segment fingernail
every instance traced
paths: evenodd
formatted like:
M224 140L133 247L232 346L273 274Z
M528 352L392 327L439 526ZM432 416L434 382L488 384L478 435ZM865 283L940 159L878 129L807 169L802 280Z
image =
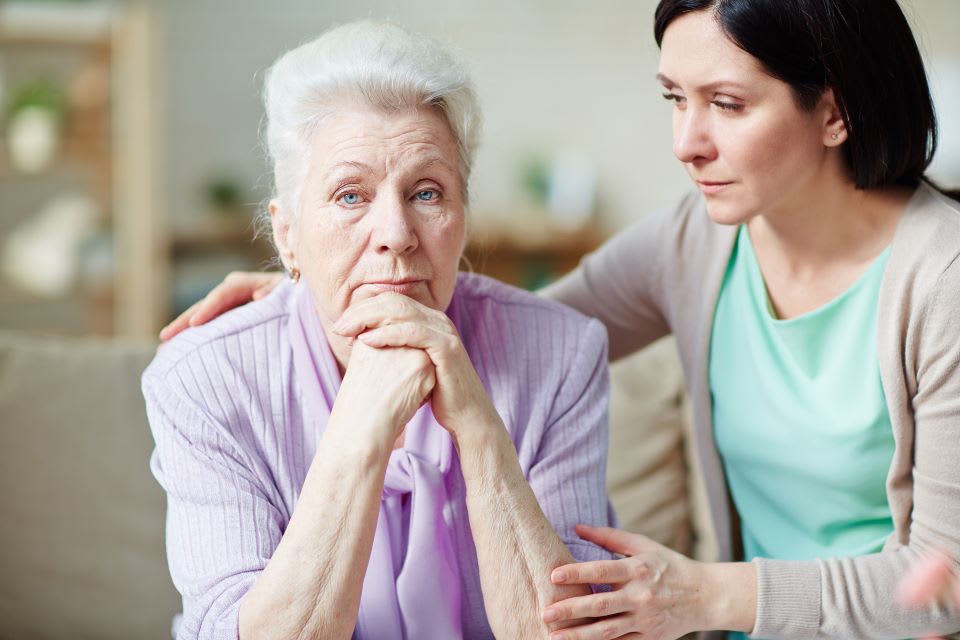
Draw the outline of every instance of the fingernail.
M568 576L566 572L562 570L555 570L552 575L552 580L555 582L562 582L566 580Z
M560 618L560 614L557 610L551 609L547 609L543 614L542 618L545 623L550 623L555 621Z

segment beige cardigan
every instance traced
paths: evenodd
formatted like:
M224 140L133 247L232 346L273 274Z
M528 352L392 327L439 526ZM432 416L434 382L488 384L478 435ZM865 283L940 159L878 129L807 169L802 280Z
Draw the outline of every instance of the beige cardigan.
M894 594L900 578L921 552L936 547L960 550L960 259L960 205L923 183L913 195L895 233L879 299L877 347L882 380L897 448L885 484L895 527L882 552L862 557L820 559L813 561L755 560L758 574L758 607L755 638L904 638L935 632L941 634L960 631L960 614L940 607L907 612L895 603ZM694 447L703 472L721 560L733 560L735 545L730 503L721 462L713 438L711 402L707 371L714 309L736 235L736 228L717 225L708 218L702 197L694 191L674 208L640 219L583 260L580 266L544 293L604 322L609 332L611 359L622 357L671 332L676 338L693 407Z

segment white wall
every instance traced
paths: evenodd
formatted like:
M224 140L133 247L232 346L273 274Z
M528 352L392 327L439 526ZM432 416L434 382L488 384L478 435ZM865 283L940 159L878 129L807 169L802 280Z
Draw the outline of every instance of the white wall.
M260 189L249 194L252 201L264 197L269 180L256 134L261 116L258 74L282 51L312 37L330 25L360 17L389 18L455 46L472 70L485 111L486 128L473 183L474 216L511 215L522 199L517 177L524 158L532 153L571 148L593 159L598 169L602 227L611 230L676 199L687 187L686 176L670 152L669 105L662 100L656 80L656 50L652 35L652 14L657 0L468 0L460 3L447 0L354 0L350 2L291 0L169 0L161 13L161 39L165 69L166 199L173 218L183 220L203 211L198 193L202 182L214 173L231 172ZM913 0L903 3L917 26L923 50L937 66L960 65L960 0Z

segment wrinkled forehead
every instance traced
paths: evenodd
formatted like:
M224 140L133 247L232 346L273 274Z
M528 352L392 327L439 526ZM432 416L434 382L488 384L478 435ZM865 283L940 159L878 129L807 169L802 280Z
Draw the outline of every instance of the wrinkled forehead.
M457 173L459 155L456 141L445 118L433 109L423 109L395 112L371 109L356 108L335 110L318 123L311 138L310 151L310 173L315 177L334 177L340 174L381 175L428 170Z

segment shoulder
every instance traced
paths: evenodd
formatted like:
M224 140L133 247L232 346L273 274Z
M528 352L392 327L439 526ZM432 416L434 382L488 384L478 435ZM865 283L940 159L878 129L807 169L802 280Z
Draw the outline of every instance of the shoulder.
M673 289L691 279L699 281L707 275L724 269L736 235L736 227L717 224L709 216L703 195L693 189L671 205L639 218L613 236L598 249L584 258L581 267L589 279L598 280L608 279L619 283L628 290L639 288L646 290L659 285ZM590 286L605 287L606 282L592 282Z
M504 335L523 336L529 338L546 336L552 340L583 339L605 346L607 333L600 322L560 303L479 274L459 273L455 295L456 315L455 322L461 331L467 330L472 334L482 334L489 339Z
M924 182L915 191L908 204L893 239L892 250L902 267L915 267L920 263L942 270L955 260L960 250L960 204L937 191Z
M614 238L624 237L634 242L644 239L647 243L656 242L659 249L673 251L702 246L704 242L714 242L727 236L731 228L716 223L708 216L705 199L698 190L690 190L672 204L640 217L617 234ZM670 244L664 245L664 240Z
M526 404L536 404L536 397L551 398L562 387L579 384L580 372L592 372L606 368L608 353L607 333L603 324L568 307L484 276L472 274L460 274L454 301L456 309L451 315L474 367L489 386L492 395Z
M912 316L920 315L933 298L943 299L938 293L943 288L956 284L960 251L960 203L945 196L924 182L916 190L907 206L893 239L884 285L886 301L896 307L911 311ZM960 307L960 297L955 298Z
M449 311L470 359L520 452L522 465L527 469L539 450L537 444L547 428L571 407L580 403L599 410L606 407L609 379L607 373L608 350L606 330L602 323L563 305L483 276L472 274L460 274L456 291Z
M284 281L266 298L234 309L201 326L188 329L160 347L154 359L142 374L142 386L149 402L172 394L209 409L211 398L254 393L254 385L247 383L262 376L273 375L286 359L285 355L289 348L286 331L291 305L299 290L291 284Z

